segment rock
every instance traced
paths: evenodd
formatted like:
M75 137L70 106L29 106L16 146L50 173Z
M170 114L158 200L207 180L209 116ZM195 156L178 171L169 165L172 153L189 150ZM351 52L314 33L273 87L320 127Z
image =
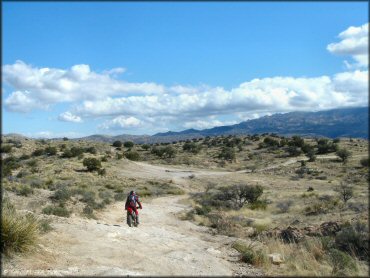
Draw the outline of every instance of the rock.
M313 226L308 226L303 229L303 230L306 235L311 236L322 236L321 230L317 227Z
M269 258L271 263L278 265L282 264L283 262L284 264L284 259L282 255L278 253L271 253L273 254L269 254L268 257Z
M281 231L281 233L280 237L287 243L294 242L296 243L300 241L304 238L304 234L298 228L289 226L286 229Z
M320 230L323 236L327 236L334 235L341 230L341 229L338 223L337 222L329 221L330 222L325 222L320 225Z

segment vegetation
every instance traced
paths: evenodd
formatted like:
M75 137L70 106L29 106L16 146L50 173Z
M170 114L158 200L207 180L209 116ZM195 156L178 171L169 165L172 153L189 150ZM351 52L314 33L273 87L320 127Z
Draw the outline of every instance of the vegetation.
M100 160L99 160L95 158L85 158L83 161L83 166L85 166L86 167L89 172L90 170L90 172L99 170L102 166Z

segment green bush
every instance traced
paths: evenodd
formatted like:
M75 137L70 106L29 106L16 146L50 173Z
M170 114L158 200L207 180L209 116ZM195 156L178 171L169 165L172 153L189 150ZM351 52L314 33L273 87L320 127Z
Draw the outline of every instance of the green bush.
M37 149L32 152L32 156L40 156L45 154L45 150L43 149Z
M10 145L2 145L0 149L0 152L3 153L10 153L12 150L12 146Z
M69 217L70 215L70 211L68 211L65 207L59 206L52 206L50 205L44 208L43 207L42 213L49 215L54 215L62 217Z
M49 156L52 156L57 154L57 149L58 148L49 146L45 148L44 153Z
M39 232L39 224L37 220L34 216L29 214L24 216L17 213L12 205L7 201L3 201L3 207L1 221L1 254L9 255L14 252L25 252L30 250L36 243L38 238Z
M186 142L183 146L183 150L195 154L199 153L201 149L201 145L197 144L193 142Z
M266 210L267 206L267 200L263 199L265 200L257 200L249 204L248 205L249 208L253 210Z
M107 175L106 174L106 169L104 168L100 168L102 169L98 169L97 173L98 171L98 175L103 176Z
M218 158L230 161L234 161L236 157L234 148L230 147L223 147L221 151L218 156Z
M70 199L71 195L71 193L66 187L62 187L55 191L52 197L53 200L61 202L65 202Z
M341 159L343 163L346 163L347 162L349 157L352 155L351 152L346 149L342 148L344 149L340 149L336 151L336 155Z
M95 218L94 213L93 215L93 211L94 211L92 207L88 205L86 205L83 209L83 213L86 217L91 218Z
M50 224L51 224L51 220L49 219L43 219L39 220L39 228L41 233L46 233L54 229L53 228Z
M355 261L352 257L345 253L339 250L335 249L331 249L329 253L331 262L333 267L332 274L336 276L352 276L358 273L358 269Z
M130 160L134 161L138 161L140 158L140 156L138 152L136 151L129 151L125 153L125 157Z
M33 194L34 191L33 190L30 186L25 184L26 185L21 185L20 187L16 189L17 194L23 196L28 196L32 194Z
M100 169L102 166L100 160L99 160L95 158L86 158L83 160L83 164L87 169L87 170L91 172Z
M123 147L122 146L122 142L118 140L117 140L113 142L112 146L116 147L117 148Z
M268 260L266 256L263 252L262 250L255 250L253 246L251 245L246 245L240 242L233 242L232 247L238 251L241 255L241 260L246 263L256 266L260 266L261 265Z
M87 153L93 154L97 154L97 149L93 146L85 148L84 152L85 151Z
M131 141L126 141L125 143L124 141L124 145L123 143L124 147L128 148L132 148L134 145L135 144Z

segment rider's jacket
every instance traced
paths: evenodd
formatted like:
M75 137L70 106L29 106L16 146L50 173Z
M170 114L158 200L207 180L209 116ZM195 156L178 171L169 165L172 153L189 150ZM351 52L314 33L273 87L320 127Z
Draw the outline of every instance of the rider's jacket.
M130 208L136 209L136 204L138 204L140 209L142 208L141 202L139 201L139 197L135 194L131 194L129 195L128 195L125 205L125 209L126 211L128 207L132 207Z

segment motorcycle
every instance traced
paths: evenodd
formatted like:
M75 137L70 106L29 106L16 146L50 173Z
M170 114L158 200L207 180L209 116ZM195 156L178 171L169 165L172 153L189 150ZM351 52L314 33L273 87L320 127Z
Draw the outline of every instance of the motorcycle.
M130 207L128 207L127 210L127 223L129 226L130 227L135 226L133 227L138 227L137 218L137 216L134 210ZM139 209L139 207L136 208Z

